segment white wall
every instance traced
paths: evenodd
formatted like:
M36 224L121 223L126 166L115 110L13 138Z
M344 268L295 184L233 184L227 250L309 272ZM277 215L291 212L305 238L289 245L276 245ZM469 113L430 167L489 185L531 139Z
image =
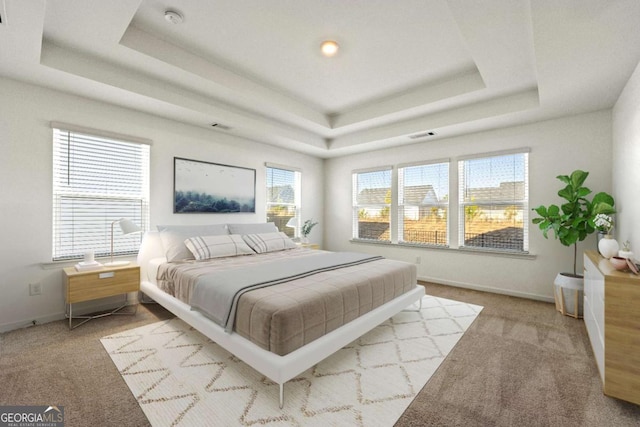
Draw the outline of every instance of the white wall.
M0 79L2 98L0 105L0 223L2 239L0 250L0 331L26 326L33 320L43 322L64 317L64 303L61 267L43 269L42 263L51 262L52 230L52 134L49 121L57 121L151 139L151 225L164 224L247 222L265 221L265 162L296 166L303 170L303 215L321 220L311 235L312 242L323 244L323 163L320 159L235 137L211 130L187 125L103 103L5 79ZM172 214L173 156L253 168L257 170L256 214ZM29 296L28 283L42 282L44 293L40 296Z
M414 262L418 255L423 259L418 267L418 275L421 279L552 301L552 282L558 272L572 270L573 250L553 240L545 240L536 226L530 224L530 253L536 255L535 259L517 258L439 249L412 248L386 245L354 243L349 241L352 234L351 203L351 171L357 169L424 160L450 158L454 161L457 156L516 148L530 147L530 207L562 202L557 193L562 184L554 177L580 169L589 171L590 175L586 183L594 192L603 191L611 192L611 111L598 112L470 135L338 158L325 160L325 231L325 247L330 250L345 250L377 253L390 258ZM596 248L595 236L591 236L578 246L579 251ZM583 269L580 258L578 269Z
M613 135L613 159L612 168L614 195L617 207L616 222L614 233L619 242L629 240L636 259L640 258L640 63L623 90L612 111Z

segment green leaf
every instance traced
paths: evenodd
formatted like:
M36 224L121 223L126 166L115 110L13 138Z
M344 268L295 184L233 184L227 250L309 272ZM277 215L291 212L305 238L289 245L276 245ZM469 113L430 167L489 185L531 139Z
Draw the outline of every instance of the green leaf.
M533 218L532 221L533 224L538 224L542 222L543 220L544 222L544 218Z
M568 201L575 201L576 197L574 193L573 188L569 185L559 191L558 192L558 196L562 197Z
M587 172L580 170L575 170L571 175L570 177L573 187L577 189L578 188L582 186L589 174L589 172Z
M560 175L556 177L558 179L564 183L566 184L570 184L570 177L566 175Z
M547 211L548 212L548 216L558 216L560 211L560 208L556 205L550 205Z
M568 232L564 238L564 242L562 243L568 246L572 245L578 241L579 237L579 233L577 230L573 229L567 229Z
M614 198L610 195L604 192L600 192L595 195L594 196L592 202L594 204L605 203L612 207L614 206L615 202L614 203Z
M575 203L566 203L561 206L562 212L566 215L572 214L575 208Z
M577 192L579 198L580 197L584 197L592 192L589 188L584 187L580 187Z
M545 206L541 205L540 207L534 208L535 212L542 217L546 217L547 215L547 209Z

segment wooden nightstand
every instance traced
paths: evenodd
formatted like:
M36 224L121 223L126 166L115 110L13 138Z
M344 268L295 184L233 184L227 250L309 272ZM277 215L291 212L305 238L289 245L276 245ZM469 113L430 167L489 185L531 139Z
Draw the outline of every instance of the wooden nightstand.
M123 314L134 315L137 310L137 304L133 311L120 312L127 304L127 292L138 292L140 287L140 267L134 263L120 267L105 267L99 270L87 271L78 271L73 267L64 268L65 284L65 300L66 306L65 315L69 320L69 330L73 329L92 319L115 314ZM123 305L111 311L97 315L73 316L72 305L76 303L113 296L124 294L125 301ZM81 322L72 326L73 319L85 319Z

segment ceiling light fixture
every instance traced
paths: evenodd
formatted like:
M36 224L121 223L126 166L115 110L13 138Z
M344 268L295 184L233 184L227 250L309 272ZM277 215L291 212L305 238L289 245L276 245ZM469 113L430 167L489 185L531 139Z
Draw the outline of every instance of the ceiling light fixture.
M328 41L324 41L321 45L321 51L323 55L327 57L331 57L335 56L339 48L339 46L337 42L330 40L326 40Z
M178 24L182 23L184 18L183 18L182 14L179 13L175 11L170 10L166 10L165 13L165 20L173 24Z

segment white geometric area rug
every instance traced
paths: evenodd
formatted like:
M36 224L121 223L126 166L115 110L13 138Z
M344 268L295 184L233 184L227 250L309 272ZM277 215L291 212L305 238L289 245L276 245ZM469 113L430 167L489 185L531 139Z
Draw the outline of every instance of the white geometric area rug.
M103 338L102 343L147 417L153 426L241 426L258 425L283 426L392 426L401 415L482 310L480 306L425 295L421 312L403 311L300 375L286 383L284 409L279 409L278 386L177 318L152 324Z

